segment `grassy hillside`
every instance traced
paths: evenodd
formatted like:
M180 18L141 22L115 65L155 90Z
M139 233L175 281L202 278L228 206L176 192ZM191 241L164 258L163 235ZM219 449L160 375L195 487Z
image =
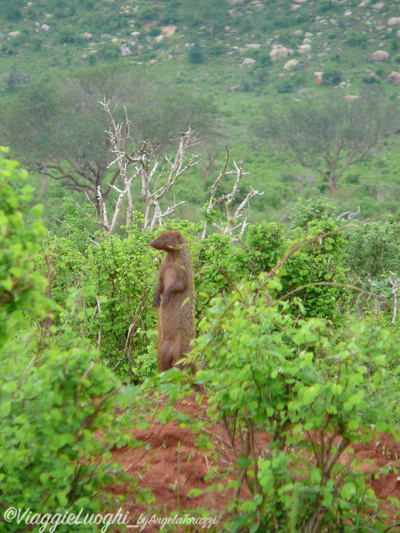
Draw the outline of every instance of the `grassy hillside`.
M189 101L208 108L213 124L210 132L203 123L205 142L202 148L205 163L221 152L211 167L209 178L200 168L184 177L175 189L176 197L190 202L180 212L195 218L207 198L209 187L223 162L223 145L229 144L233 159L244 159L248 173L243 184L243 194L250 184L266 194L254 201L252 212L256 219L281 217L299 196L310 197L327 196L326 186L321 177L296 165L284 163L276 151L271 151L262 140L254 135L253 125L264 109L272 107L284 110L298 101L325 94L355 96L372 87L380 88L383 98L396 101L400 86L387 79L393 71L400 71L400 12L398 3L355 1L336 2L329 0L294 2L284 0L247 2L243 0L184 1L63 1L47 0L6 2L0 2L0 105L4 140L20 153L24 151L24 144L8 137L5 116L23 90L28 93L38 79L58 80L60 84L74 84L77 76L88 79L96 69L123 68L132 79L145 80L159 91L150 105L129 94L129 87L125 87L125 103L132 106L138 139L147 136L157 99L163 98L166 109L175 92L180 96L174 103L173 117L180 114L180 102ZM400 198L400 181L398 173L398 142L390 137L377 154L371 155L344 175L337 193L338 211L360 207L364 216L397 210L397 202ZM149 134L165 143L178 132L168 130L180 126L166 112ZM60 183L48 183L45 199L49 217L57 209L64 192ZM93 97L94 103L102 90L112 92L109 88L101 86ZM148 109L147 115L135 113L135 107ZM184 119L192 123L193 105ZM59 97L60 106L68 105Z

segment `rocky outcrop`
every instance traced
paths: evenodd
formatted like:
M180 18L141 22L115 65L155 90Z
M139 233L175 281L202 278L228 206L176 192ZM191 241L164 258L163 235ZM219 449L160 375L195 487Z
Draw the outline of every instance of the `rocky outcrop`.
M250 66L255 64L256 62L257 61L251 58L245 58L242 63L244 65L248 65Z
M272 61L275 61L286 58L287 56L293 54L292 50L289 50L283 46L279 44L277 45L273 45L272 51L270 52L270 56Z
M389 17L388 24L390 26L400 26L400 17L391 17L390 19Z

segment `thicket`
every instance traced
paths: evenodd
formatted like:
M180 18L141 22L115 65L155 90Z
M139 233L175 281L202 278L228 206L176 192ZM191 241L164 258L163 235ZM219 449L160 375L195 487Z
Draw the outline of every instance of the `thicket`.
M40 210L38 206L32 207L33 200L32 187L26 183L27 171L19 170L16 162L0 158L0 217L1 221L0 258L0 367L2 378L0 394L0 508L2 516L9 506L42 514L61 512L66 509L78 513L81 508L96 513L104 509L112 499L103 488L119 479L119 467L108 461L112 446L126 444L127 439L121 428L121 422L112 407L120 387L118 379L100 360L96 348L92 346L69 325L69 316L74 314L73 299L61 312L54 301L45 295L47 280L33 267L40 250L38 241L44 237L45 229L38 217ZM8 531L26 531L32 529L14 521L1 526ZM56 325L52 320L52 315L55 311L59 317ZM94 526L82 526L82 531L93 531ZM59 531L67 531L69 526L60 526ZM104 436L104 440L97 438L100 431Z
M11 505L44 512L85 509L97 512L107 505L106 483L116 483L117 467L107 462L112 447L130 443L124 428L137 424L137 418L116 407L122 379L141 386L133 390L130 404L151 422L149 392L169 394L171 403L190 392L185 373L175 368L162 376L156 375L156 315L150 305L161 257L147 244L167 227L181 230L190 245L195 277L198 336L192 356L201 368L194 380L207 386L211 419L224 424L237 457L235 469L217 475L233 480L219 488L235 492L227 507L234 517L227 526L232 531L325 531L384 531L384 517L364 475L352 459L351 447L354 442L368 442L377 430L398 435L400 411L398 404L399 368L396 284L388 290L370 290L359 281L379 281L382 274L397 282L399 219L393 218L363 225L335 221L333 202L301 202L292 212L291 225L261 223L249 226L245 234L238 237L210 232L201 240L203 226L174 218L155 231L143 230L143 216L136 211L129 226L112 235L93 231L96 214L67 199L64 204L61 235L45 234L37 206L32 208L32 188L22 184L28 176L14 161L2 159L0 172L1 260L0 278L1 368L3 379L0 402L3 417L0 426L0 490L2 511ZM181 416L170 407L157 414L164 422L176 418L202 434L201 423ZM255 446L257 435L266 433L273 439L260 453ZM354 294L362 296L353 315L350 311ZM239 497L241 485L245 484L251 497ZM8 524L8 531L20 530L15 523Z

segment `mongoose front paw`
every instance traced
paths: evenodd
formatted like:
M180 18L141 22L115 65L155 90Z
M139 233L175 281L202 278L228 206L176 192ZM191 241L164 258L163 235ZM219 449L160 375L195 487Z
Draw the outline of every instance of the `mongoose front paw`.
M165 308L169 302L170 298L170 296L165 296L162 303L162 307Z
M152 307L155 309L159 307L160 305L160 298L154 298L153 302L152 303Z

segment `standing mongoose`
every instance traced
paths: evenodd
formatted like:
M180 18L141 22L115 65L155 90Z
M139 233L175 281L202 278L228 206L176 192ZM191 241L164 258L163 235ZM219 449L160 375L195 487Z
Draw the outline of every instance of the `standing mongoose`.
M159 279L155 292L153 302L154 309L160 307L159 324L159 343L158 350L159 366L162 373L178 363L181 358L191 350L190 342L195 338L194 313L194 292L193 277L189 250L186 242L180 231L166 231L149 244L157 250L165 250L167 254L160 268Z

